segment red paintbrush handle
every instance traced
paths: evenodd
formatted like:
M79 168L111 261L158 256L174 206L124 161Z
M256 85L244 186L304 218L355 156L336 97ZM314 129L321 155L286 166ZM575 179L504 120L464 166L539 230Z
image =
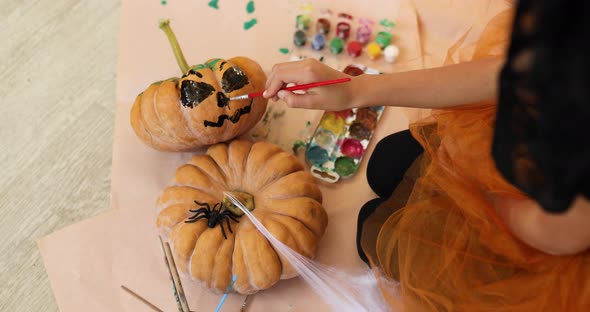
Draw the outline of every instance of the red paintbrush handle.
M316 87L323 86L340 83L347 82L351 80L351 78L347 77L348 78L344 78L326 81L312 83L300 85L291 86L291 87L283 88L280 90L292 91L301 90L305 90ZM263 95L263 91L259 92L257 92L248 94L248 98L252 98L261 96Z

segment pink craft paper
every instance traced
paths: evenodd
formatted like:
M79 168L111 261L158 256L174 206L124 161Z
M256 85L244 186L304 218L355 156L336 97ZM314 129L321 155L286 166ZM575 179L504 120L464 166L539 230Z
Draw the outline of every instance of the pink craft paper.
M257 60L268 73L273 64L286 61L287 57L277 51L282 47L291 47L299 1L257 1L255 14L246 14L246 1L219 0L219 11L207 6L208 1L170 1L164 6L158 1L122 0L121 24L112 171L112 211L54 233L40 240L39 245L60 311L149 311L148 307L120 289L123 284L165 311L176 311L172 289L155 229L155 200L171 179L176 169L195 153L161 153L144 145L134 134L129 124L129 112L136 95L153 82L180 74L164 34L156 27L159 18L169 18L190 64L201 63L211 58L243 55ZM437 66L462 59L462 54L469 53L487 20L506 7L505 1L449 1L429 0L371 1L371 5L358 1L326 1L313 1L315 15L321 7L330 8L334 13L343 12L375 19L388 18L395 21L394 42L402 51L397 63L371 62L365 59L340 59L341 64L362 63L388 73ZM367 185L365 160L354 178L333 185L321 183L330 224L321 242L317 260L324 264L345 270L362 268L364 264L357 258L355 242L356 217L362 204L375 196ZM250 297L247 311L325 311L329 309L300 278L280 282L274 287ZM308 120L317 125L322 111L286 109L285 115L272 124L269 140L289 149ZM371 154L375 142L387 135L407 128L408 120L421 115L422 111L387 108L366 153ZM184 277L182 281L193 311L213 311L221 297L210 292ZM221 311L238 311L244 296L231 294ZM243 31L243 23L255 17L259 23L247 31ZM283 108L283 103L269 103Z

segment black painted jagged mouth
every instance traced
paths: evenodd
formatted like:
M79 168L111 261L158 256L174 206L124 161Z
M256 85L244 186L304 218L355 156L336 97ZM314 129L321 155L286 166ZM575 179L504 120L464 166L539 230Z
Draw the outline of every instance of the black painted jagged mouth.
M246 106L238 109L230 116L225 114L221 115L218 116L218 118L217 122L210 121L206 120L204 122L204 126L207 127L222 127L224 124L226 120L235 124L240 120L241 116L250 113L253 102L254 99L251 99L249 105Z

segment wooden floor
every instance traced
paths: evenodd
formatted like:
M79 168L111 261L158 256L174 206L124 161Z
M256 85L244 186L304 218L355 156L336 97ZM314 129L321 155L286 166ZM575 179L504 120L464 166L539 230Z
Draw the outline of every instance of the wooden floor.
M0 258L0 311L58 311L36 244L35 239L109 209L112 132L114 117L115 85L119 22L120 0L1 0L0 9Z

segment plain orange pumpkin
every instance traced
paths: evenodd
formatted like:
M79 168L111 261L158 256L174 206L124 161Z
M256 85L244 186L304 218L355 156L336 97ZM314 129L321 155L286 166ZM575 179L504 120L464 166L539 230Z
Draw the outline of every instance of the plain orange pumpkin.
M209 288L221 292L227 288L233 275L239 275L232 289L243 294L250 294L271 287L280 280L294 277L298 274L246 217L225 199L223 193L230 192L241 200L275 237L297 252L309 258L315 257L319 241L323 235L328 223L327 215L322 205L322 194L314 179L293 155L270 143L235 140L228 144L221 143L211 146L205 154L196 156L176 171L173 184L164 190L157 202L159 213L156 223L161 233L170 243L176 263L180 270ZM229 218L220 221L224 226L225 238L218 223L211 228L206 217L193 222L196 210L206 205L231 211L237 222Z

